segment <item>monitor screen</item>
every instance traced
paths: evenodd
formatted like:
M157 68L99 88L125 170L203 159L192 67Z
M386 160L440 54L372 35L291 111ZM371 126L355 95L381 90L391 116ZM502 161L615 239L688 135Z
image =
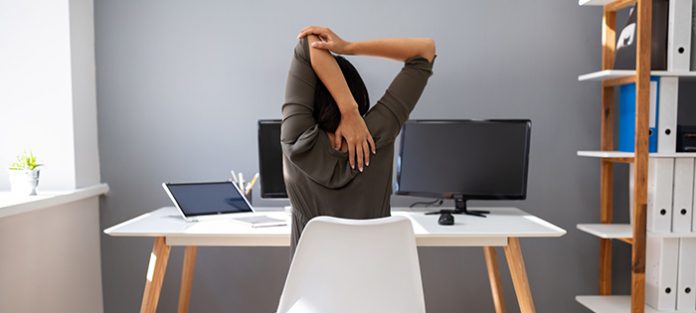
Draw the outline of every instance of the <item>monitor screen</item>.
M224 182L188 183L165 183L164 186L171 199L179 207L183 214L187 217L230 213L249 212L253 211L250 205L237 189L232 182L228 181Z
M259 166L261 190L261 197L266 198L287 198L283 174L283 164L282 149L280 141L281 125L281 120L258 120L258 127Z
M444 198L461 197L465 199L525 199L526 191L531 120L486 120L482 121L464 120L418 120L405 123L401 133L401 146L397 161L397 186L396 194Z

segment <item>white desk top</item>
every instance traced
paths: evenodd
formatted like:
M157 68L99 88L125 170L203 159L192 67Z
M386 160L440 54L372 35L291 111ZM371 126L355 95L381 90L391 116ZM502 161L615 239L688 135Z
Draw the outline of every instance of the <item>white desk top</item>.
M392 208L392 215L406 216L412 221L418 246L506 246L508 237L528 238L533 237L559 237L565 234L565 230L516 208L484 208L493 212L486 218L463 215L455 215L455 226L442 226L437 224L438 215L424 215L422 211L408 211L404 208ZM276 227L254 228L241 223L227 220L221 220L194 222L185 222L174 207L165 207L137 217L104 230L109 236L144 237L166 237L167 244L174 246L186 245L207 246L289 246L290 226ZM278 208L257 208L270 217L289 218L288 213L283 212Z

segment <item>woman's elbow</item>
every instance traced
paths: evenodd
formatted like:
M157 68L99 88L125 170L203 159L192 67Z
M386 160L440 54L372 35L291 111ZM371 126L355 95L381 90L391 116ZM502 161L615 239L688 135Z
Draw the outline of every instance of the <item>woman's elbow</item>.
M424 46L422 54L424 54L422 56L428 60L430 62L432 62L436 53L436 45L434 39L430 38L425 38L424 41Z

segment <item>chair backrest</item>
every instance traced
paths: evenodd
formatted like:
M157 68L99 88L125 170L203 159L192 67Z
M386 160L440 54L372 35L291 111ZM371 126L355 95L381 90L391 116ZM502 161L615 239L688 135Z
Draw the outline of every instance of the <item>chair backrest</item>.
M425 307L422 283L414 233L410 221L404 217L390 217L367 220L352 220L329 217L318 217L311 220L305 228L297 247L287 278L277 313L358 313L425 313Z

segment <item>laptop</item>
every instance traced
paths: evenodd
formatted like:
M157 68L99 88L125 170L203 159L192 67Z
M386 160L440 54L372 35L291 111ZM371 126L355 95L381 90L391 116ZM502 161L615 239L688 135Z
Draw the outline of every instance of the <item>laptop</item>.
M215 182L177 183L162 183L164 189L185 221L192 222L214 219L216 220L227 219L234 221L238 221L255 227L282 226L287 224L286 220L269 217L255 212L253 207L243 195L236 184L230 181Z

